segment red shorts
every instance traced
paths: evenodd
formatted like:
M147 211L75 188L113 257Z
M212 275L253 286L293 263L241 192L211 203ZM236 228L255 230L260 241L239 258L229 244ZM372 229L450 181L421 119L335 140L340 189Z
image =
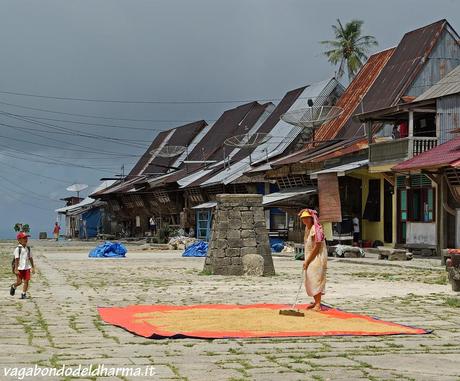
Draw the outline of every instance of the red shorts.
M31 273L30 269L26 269L28 270L18 270L19 272L19 278L25 280L25 281L29 281L31 278Z

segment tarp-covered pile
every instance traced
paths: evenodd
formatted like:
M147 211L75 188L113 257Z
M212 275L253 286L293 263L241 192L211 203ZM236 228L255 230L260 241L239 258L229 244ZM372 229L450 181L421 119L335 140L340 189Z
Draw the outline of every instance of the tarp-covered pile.
M271 237L270 238L270 244L272 252L275 252L279 253L280 252L284 249L285 243L281 238Z
M187 248L191 245L198 241L196 240L198 239L191 237L189 237L181 235L182 236L177 236L173 237L169 240L168 245L170 250L183 250Z
M208 245L205 241L199 241L194 243L187 248L182 255L184 257L204 257L207 255Z
M127 250L121 243L116 242L112 243L113 242L106 241L106 242L98 246L89 253L89 257L96 258L108 258L121 257L125 257Z

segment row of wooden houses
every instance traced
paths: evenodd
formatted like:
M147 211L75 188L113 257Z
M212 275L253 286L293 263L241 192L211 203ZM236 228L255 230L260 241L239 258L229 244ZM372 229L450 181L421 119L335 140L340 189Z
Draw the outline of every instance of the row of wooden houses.
M448 247L460 246L460 142L454 133L460 128L460 37L446 20L441 20L405 34L397 46L372 54L346 89L334 78L288 91L277 105L255 101L225 111L215 123L199 121L161 132L129 174L111 186L90 195L104 203L105 212L116 224L111 225L116 229L123 229L133 236L143 236L149 229L149 219L155 218L158 228L165 224L181 228L203 239L208 238L216 195L223 193L258 193L263 195L267 224L272 235L279 235L291 240L301 240L301 233L296 214L301 207L313 207L318 209L329 240L342 240L350 238L352 217L359 217L363 243L381 242L391 245L406 245L433 251ZM280 119L284 113L305 107L310 98L316 106L336 105L343 110L339 117L320 126L314 132L291 125ZM234 148L224 145L225 140L236 134L269 134L272 138L254 147ZM180 155L171 158L159 157L158 152L167 145L187 147ZM448 150L449 161L439 161L439 151ZM432 153L438 159L436 166L426 167L433 164Z

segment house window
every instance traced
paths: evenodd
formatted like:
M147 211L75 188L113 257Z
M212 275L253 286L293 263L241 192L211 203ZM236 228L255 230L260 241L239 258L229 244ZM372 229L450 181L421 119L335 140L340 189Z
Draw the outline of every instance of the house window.
M434 188L421 188L417 189L410 189L408 193L409 216L409 220L415 222L433 222L435 219L434 192Z

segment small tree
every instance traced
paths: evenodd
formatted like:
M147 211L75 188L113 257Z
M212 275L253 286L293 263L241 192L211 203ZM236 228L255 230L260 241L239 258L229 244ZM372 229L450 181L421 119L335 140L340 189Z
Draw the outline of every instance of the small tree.
M337 76L338 80L343 76L346 66L350 83L363 64L367 59L367 54L371 47L379 45L374 37L369 35L363 36L362 31L363 21L359 20L352 20L343 26L339 18L336 25L331 25L335 36L335 40L331 40L321 41L320 43L328 46L330 49L322 53L327 56L329 62L335 65L339 65Z
M17 232L21 232L28 233L30 232L30 228L29 224L17 223L14 226L14 231Z

